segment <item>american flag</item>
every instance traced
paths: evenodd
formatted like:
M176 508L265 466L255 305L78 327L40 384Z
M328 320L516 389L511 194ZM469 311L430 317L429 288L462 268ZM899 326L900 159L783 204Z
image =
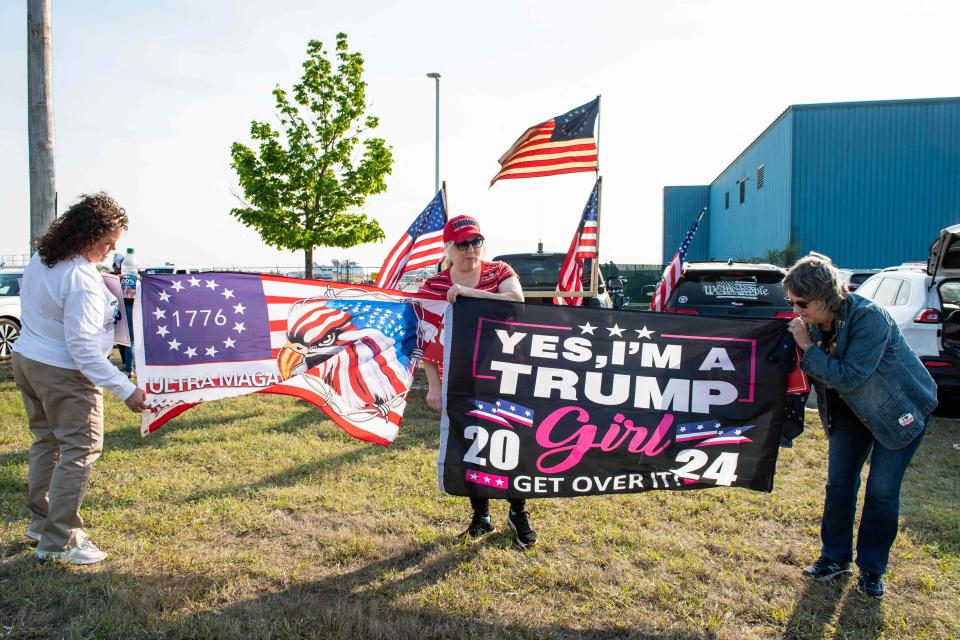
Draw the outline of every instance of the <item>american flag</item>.
M696 445L697 448L728 444L739 444L752 442L753 441L742 434L753 428L753 424L744 426L738 426L721 429L719 433L715 436L703 441Z
M580 224L562 264L557 288L557 292L578 292L583 291L583 276L584 260L589 258L596 259L598 255L598 229L597 224L600 180L598 179L585 206ZM583 306L584 297L553 298L556 305Z
M190 275L150 275L143 278L135 303L134 324L141 339L134 346L139 381L152 408L142 419L142 433L149 433L199 402L257 392L293 395L314 403L351 436L385 445L394 440L404 411L408 389L424 343L434 337L439 329L427 319L441 316L446 303L413 294L402 294L361 286L266 275L216 272Z
M466 413L465 415L482 419L507 427L512 426L504 418L499 416L496 407L489 403L473 399L469 401L474 405L474 409Z
M534 411L527 407L511 402L503 400L499 400L495 403L496 407L496 414L525 426L532 426L534 418Z
M445 200L445 192L442 188L435 197L417 217L389 253L380 270L375 285L380 288L396 289L402 277L405 273L436 265L443 257L443 248L442 231L447 219Z
M585 171L596 171L598 164L598 155L594 127L599 110L600 97L592 101L555 118L528 128L498 161L502 167L491 182L491 186L499 179L529 178Z
M700 213L697 219L688 230L681 243L676 253L666 268L651 302L650 311L659 312L664 311L668 299L680 278L683 263L690 245L699 227L700 223L706 211L705 207Z
M721 422L709 421L701 421L699 422L676 424L674 439L677 442L683 442L707 439L717 435L721 426Z

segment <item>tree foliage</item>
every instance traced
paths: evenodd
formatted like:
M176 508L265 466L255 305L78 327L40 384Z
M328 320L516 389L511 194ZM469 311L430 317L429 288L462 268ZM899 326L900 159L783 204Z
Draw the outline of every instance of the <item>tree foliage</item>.
M277 248L304 251L307 277L312 276L313 250L316 246L348 247L383 239L384 233L378 223L359 211L368 196L386 191L385 177L390 173L393 161L392 152L383 139L363 135L378 126L378 118L366 114L365 83L362 78L364 61L360 53L348 51L347 34L339 33L336 39L336 68L319 40L310 40L302 77L289 93L277 85L274 91L279 130L267 122L251 121L250 136L257 150L235 141L231 148L232 162L245 196L244 207L232 209L230 213L243 223L256 229L266 243Z

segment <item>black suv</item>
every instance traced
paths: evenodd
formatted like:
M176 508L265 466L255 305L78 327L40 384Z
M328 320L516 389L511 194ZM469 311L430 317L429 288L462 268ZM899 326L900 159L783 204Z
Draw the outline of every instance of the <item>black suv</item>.
M542 295L542 294L556 292L560 271L566 254L557 252L541 252L497 255L493 260L507 262L517 274L528 303L552 304L554 295ZM601 308L622 308L627 302L622 293L622 282L617 278L612 278L610 283L605 282L602 273L598 271L598 287L597 296L586 298L586 306ZM585 262L582 280L583 288L588 289L590 284L591 262L588 258ZM539 295L531 296L531 292Z
M696 262L687 264L665 307L666 312L702 315L714 317L773 317L792 318L793 314L781 283L786 271L776 265L735 262L731 260L726 262Z

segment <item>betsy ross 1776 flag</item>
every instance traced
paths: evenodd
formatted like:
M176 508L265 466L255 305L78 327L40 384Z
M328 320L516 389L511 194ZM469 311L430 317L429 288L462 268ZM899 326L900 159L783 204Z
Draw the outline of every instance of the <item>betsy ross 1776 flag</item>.
M380 288L397 289L403 274L427 267L433 267L441 261L443 256L443 247L442 231L447 219L445 200L445 190L441 189L435 197L417 217L389 253L380 270L375 285Z
M773 357L787 332L783 319L727 319L521 304L462 298L448 308L445 318L444 399L438 469L440 488L452 494L493 498L532 498L704 488L722 486L772 491L784 412L787 361Z
M661 280L655 292L651 302L650 311L657 312L663 311L671 293L676 286L682 272L683 265L689 246L697 232L702 219L706 211L705 207L685 235L677 251L665 269Z
M437 338L439 317L447 302L362 286L253 274L213 272L189 275L144 275L135 303L134 321L136 330L135 355L139 386L144 387L151 410L143 414L141 429L144 436L197 403L256 392L292 395L312 402L343 429L356 438L386 445L394 440L404 412L408 390L425 343Z
M581 220L561 267L557 289L558 292L583 292L583 281L584 259L598 259L598 212L600 180L598 179L585 206ZM584 297L558 297L553 300L559 305L582 306Z
M528 128L498 161L502 167L490 182L491 186L499 179L529 178L585 171L596 171L598 164L598 155L594 129L596 119L599 112L600 97L562 115Z

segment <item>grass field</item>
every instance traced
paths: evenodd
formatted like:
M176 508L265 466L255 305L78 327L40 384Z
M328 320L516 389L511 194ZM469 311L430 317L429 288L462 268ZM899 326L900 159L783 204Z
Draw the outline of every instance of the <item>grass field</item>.
M808 429L792 449L782 450L773 494L734 489L532 501L529 507L542 542L526 554L512 550L503 503L493 503L498 532L474 544L456 542L470 515L467 500L438 493L435 465L439 423L416 394L397 443L386 449L352 440L309 405L287 397L254 396L197 407L147 439L140 438L134 416L112 397L107 398L106 450L95 466L83 512L90 535L111 557L87 569L37 564L23 532L28 522L25 500L29 434L20 397L7 371L0 371L0 638L383 638L663 638L690 639L799 638L960 638L960 454L949 446L960 441L960 423L946 419L934 422L908 473L904 488L901 533L894 548L883 603L859 597L853 580L827 585L808 583L799 570L817 555L826 444L814 413L807 413Z

